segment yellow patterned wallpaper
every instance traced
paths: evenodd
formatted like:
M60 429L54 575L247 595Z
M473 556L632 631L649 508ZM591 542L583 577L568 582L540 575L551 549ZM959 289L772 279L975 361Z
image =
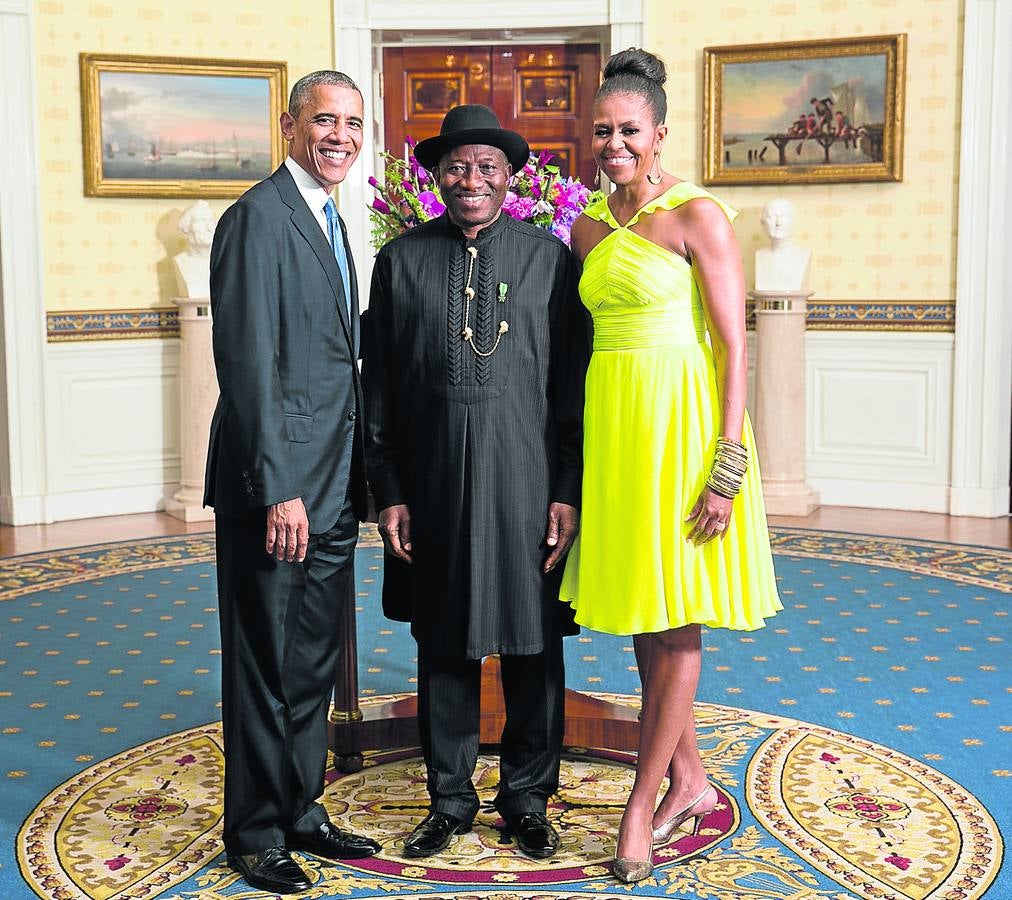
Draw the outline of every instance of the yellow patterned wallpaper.
M300 0L296 5L267 0L212 2L205 0L173 0L172 4L140 0L36 0L35 9L36 78L39 104L40 174L46 307L48 311L139 309L168 306L174 293L169 258L182 248L176 227L180 213L194 200L93 198L83 197L83 185L78 54L84 52L287 61L289 86L305 72L332 65L332 20L330 0ZM210 201L217 216L230 201Z
M746 282L751 288L754 251L767 243L758 220L763 204L774 195L786 196L796 205L796 239L813 247L813 288L817 298L835 301L952 301L955 296L957 202L962 51L963 0L785 0L757 3L740 0L710 0L706 4L647 0L646 45L668 63L669 138L663 159L670 171L692 180L702 178L702 47L898 33L908 34L904 179L901 183L720 187L713 190L742 212L735 225L746 262Z
M797 205L797 238L813 247L813 298L832 302L875 301L945 304L954 299L962 15L962 0L780 0L771 4L729 0L711 0L706 4L645 0L647 44L669 63L669 123L672 127L664 159L669 170L698 181L701 169L702 51L703 46L906 32L908 36L905 167L902 183L737 187L720 187L717 191L743 213L736 224L751 285L753 252L766 241L758 222L762 204L779 192ZM270 0L177 0L172 4L125 0L37 0L35 24L46 305L48 311L165 308L173 292L168 259L181 247L175 225L188 200L89 198L83 197L78 55L79 51L286 60L290 85L302 73L332 63L331 0L305 0L289 8ZM229 201L214 201L211 206L218 215Z

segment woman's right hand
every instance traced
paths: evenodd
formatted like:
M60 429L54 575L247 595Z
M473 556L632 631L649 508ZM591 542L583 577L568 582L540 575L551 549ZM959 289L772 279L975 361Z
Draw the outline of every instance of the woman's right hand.
M694 523L687 538L697 545L705 544L719 535L722 539L726 533L734 500L724 497L705 486L685 523Z

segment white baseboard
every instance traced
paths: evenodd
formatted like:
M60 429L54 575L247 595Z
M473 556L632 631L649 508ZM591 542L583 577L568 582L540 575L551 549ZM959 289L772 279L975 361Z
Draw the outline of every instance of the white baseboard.
M952 515L994 518L1010 515L1010 491L1008 486L992 490L977 488L970 488L950 487L949 492L949 503L947 511Z
M112 487L95 490L84 490L53 494L46 498L46 506L50 521L62 521L105 516L120 515L164 510L168 499L179 489L178 483L158 485L147 485L119 488Z
M23 525L48 523L55 520L47 518L46 497L37 495L31 496L21 496L1 495L0 500L0 524L16 526Z
M945 484L927 484L915 482L880 481L840 478L809 477L808 484L820 494L820 501L823 506L840 506L945 513L949 511L949 487Z

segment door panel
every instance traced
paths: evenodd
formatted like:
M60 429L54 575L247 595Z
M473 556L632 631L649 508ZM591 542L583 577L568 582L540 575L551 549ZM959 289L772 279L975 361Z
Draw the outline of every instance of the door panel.
M562 176L578 175L584 183L591 183L596 168L589 151L592 127L592 103L599 82L600 50L597 45L515 45L492 47L493 105L503 125L524 135L534 152L548 150L556 155Z
M535 154L544 149L554 154L563 176L575 174L587 185L593 180L596 167L589 152L593 97L599 83L600 49L597 45L512 45L488 47L433 48L388 48L383 51L385 146L393 152L403 153L407 134L418 140L437 134L444 113L453 106L466 103L482 103L494 109L504 127L518 132L526 138Z
M445 48L384 48L383 61L385 148L400 155L404 154L407 135L418 141L438 134L441 121L446 112L454 106L472 103L491 105L491 47Z

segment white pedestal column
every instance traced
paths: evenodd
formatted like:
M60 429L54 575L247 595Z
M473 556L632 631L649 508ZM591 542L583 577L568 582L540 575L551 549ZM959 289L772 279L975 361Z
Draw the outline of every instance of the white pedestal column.
M805 354L806 304L811 291L754 291L749 293L756 305L756 398L755 419L757 449L761 471L766 512L771 515L807 516L819 506L819 496L806 483L805 460L806 435Z
M211 419L218 396L218 389L213 361L210 304L209 298L177 298L173 301L179 306L180 348L181 483L180 489L167 504L167 512L187 522L208 521L214 518L213 510L203 508L204 475Z

